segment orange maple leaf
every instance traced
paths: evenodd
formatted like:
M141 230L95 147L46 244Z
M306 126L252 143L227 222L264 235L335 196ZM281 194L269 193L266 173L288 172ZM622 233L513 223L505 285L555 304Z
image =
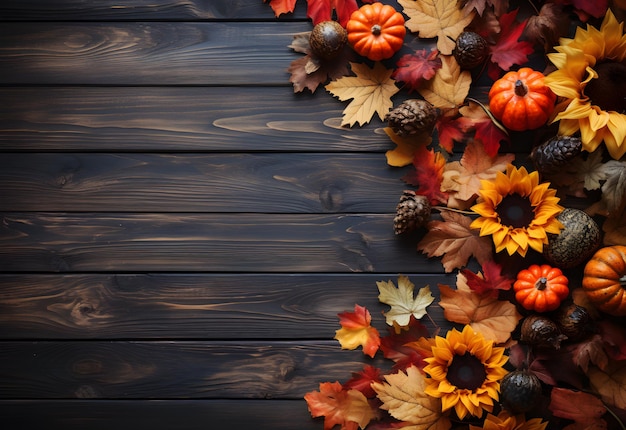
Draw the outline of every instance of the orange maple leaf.
M285 13L291 13L294 11L296 2L298 0L264 0L264 2L269 2L270 6L274 12L275 16L278 17Z
M480 237L477 231L469 227L473 219L457 213L443 211L441 215L443 221L434 220L427 223L428 231L418 244L416 248L431 257L437 257L442 256L442 262L445 272L450 272L454 269L464 267L472 255L482 264L492 259L492 240L488 237Z
M375 413L372 409L363 393L355 389L345 390L339 382L326 382L320 383L319 390L306 393L304 397L307 403L310 412L313 417L325 417L324 422L324 430L331 430L335 425L340 425L343 430L356 430L359 428L365 428L370 421L375 417Z
M607 411L601 400L591 394L558 387L554 387L551 392L549 408L555 416L568 419L580 424L580 428L598 428L596 429L606 428L606 422L601 418Z
M429 150L425 147L421 146L414 153L413 165L415 170L409 173L402 178L405 182L418 187L415 194L427 196L432 205L436 205L441 203L446 204L448 199L447 193L441 191L441 184L446 160L440 152L436 152Z
M339 341L343 349L355 349L362 345L364 354L374 357L380 345L380 335L377 329L371 326L371 316L368 310L364 307L355 304L354 312L343 312L338 314L342 328L336 331L335 339Z

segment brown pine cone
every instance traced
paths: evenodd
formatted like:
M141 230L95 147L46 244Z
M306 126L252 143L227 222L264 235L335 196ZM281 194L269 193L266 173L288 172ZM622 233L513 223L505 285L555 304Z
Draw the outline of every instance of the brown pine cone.
M431 133L439 115L439 110L430 103L421 99L408 99L389 112L385 118L390 128L399 136L403 137L425 131Z
M414 194L416 192L409 190L405 190L402 195L396 209L396 215L394 218L394 230L396 235L414 230L425 224L430 218L431 206L426 196Z
M535 147L530 153L530 157L537 171L541 173L548 173L564 165L573 158L580 154L582 150L582 143L580 137L566 136L556 136Z

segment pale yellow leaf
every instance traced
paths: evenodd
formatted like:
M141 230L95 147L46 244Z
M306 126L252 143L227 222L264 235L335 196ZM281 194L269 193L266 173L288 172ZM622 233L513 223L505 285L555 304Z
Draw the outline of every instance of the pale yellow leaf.
M595 366L590 366L587 373L592 389L600 395L605 403L612 405L620 409L626 409L626 360L611 362L604 371Z
M381 408L388 411L391 416L406 423L415 424L402 428L414 430L448 430L451 426L449 419L441 413L441 400L423 393L426 386L424 375L414 366L410 366L405 373L401 371L384 377L386 382L382 383L374 382L371 386L376 392L379 399L383 402Z
M423 97L437 108L444 109L455 108L463 104L469 91L472 80L471 75L469 71L462 71L455 59L451 56L441 56L442 63L442 67L438 69L433 79L429 80L423 87L418 90Z
M408 326L412 314L418 321L427 313L426 308L435 300L428 285L418 290L417 298L414 295L414 289L415 285L406 276L400 275L398 278L398 287L395 286L392 281L378 281L377 285L380 293L378 297L380 302L391 306L391 310L385 313L387 325L393 326L395 321L401 327Z
M397 135L391 127L385 127L384 131L396 145L394 149L386 152L387 163L391 166L396 167L402 167L413 164L415 152L422 147L427 146L432 142L432 135L427 132L423 132L403 137Z
M350 63L352 71L356 76L347 76L333 81L325 86L326 90L342 101L353 99L343 111L342 125L352 126L356 124L363 125L369 122L376 113L382 121L393 105L391 98L399 90L391 76L393 70L386 69L382 63L376 62L373 68L369 68L366 64Z
M437 37L437 47L440 52L445 55L451 55L455 45L455 41L458 36L470 22L474 19L475 11L467 13L461 10L462 2L455 0L398 0L399 4L403 7L403 11L409 18L406 22L406 26L413 32L418 32L421 38L432 38Z

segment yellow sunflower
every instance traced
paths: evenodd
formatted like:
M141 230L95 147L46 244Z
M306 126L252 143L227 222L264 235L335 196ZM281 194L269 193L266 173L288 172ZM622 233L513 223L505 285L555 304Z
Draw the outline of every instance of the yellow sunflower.
M496 253L506 249L510 256L517 252L524 257L530 247L539 252L543 252L543 245L548 243L547 233L558 234L563 227L556 218L564 208L558 204L560 199L556 196L556 190L549 188L549 183L539 183L539 174L535 171L528 173L524 166L518 169L514 166L509 164L506 169L506 173L498 172L494 181L481 180L478 203L470 208L480 216L471 223L470 227L480 229L480 236L491 235L496 248Z
M547 426L548 422L544 422L539 418L534 418L527 421L523 415L513 416L504 411L496 416L489 414L487 416L482 427L470 425L468 429L473 430L544 430Z
M626 37L623 33L623 23L617 21L610 9L606 14L599 30L589 24L586 29L578 28L573 39L562 38L554 53L548 54L549 59L558 68L545 78L545 82L562 100L557 107L557 114L553 121L559 121L559 135L572 135L579 131L584 149L589 152L594 152L603 141L611 156L619 160L626 152L626 64Z
M499 396L500 381L507 372L503 367L508 358L504 354L504 348L494 346L492 341L487 341L480 333L475 333L470 326L466 325L462 332L455 329L448 331L445 338L436 335L431 357L425 358L426 365L423 370L430 377L425 379L427 384L424 392L432 397L441 398L443 412L453 408L460 419L464 419L468 414L480 418L485 410L492 412L494 404L494 400L498 400Z

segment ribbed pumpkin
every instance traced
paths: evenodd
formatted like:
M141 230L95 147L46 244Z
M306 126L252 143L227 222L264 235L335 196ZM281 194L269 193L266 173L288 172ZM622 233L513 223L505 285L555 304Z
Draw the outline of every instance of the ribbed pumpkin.
M534 264L525 269L521 270L518 274L516 280L513 285L516 300L527 310L533 310L540 313L554 310L558 308L560 304L569 294L568 279L558 268L545 264L542 265Z
M545 75L530 68L525 67L516 71L512 71L507 73L493 84L489 92L489 107L494 117L501 121L506 128L515 131L524 131L538 128L546 123L554 110L556 96L544 82Z
M582 282L582 287L591 302L600 310L614 316L626 316L626 246L616 245L601 248L592 256L585 266Z
M352 13L346 27L348 34L348 41L357 53L372 60L377 61L391 57L402 47L406 33L405 22L403 15L391 6L377 2L370 4L366 4Z

